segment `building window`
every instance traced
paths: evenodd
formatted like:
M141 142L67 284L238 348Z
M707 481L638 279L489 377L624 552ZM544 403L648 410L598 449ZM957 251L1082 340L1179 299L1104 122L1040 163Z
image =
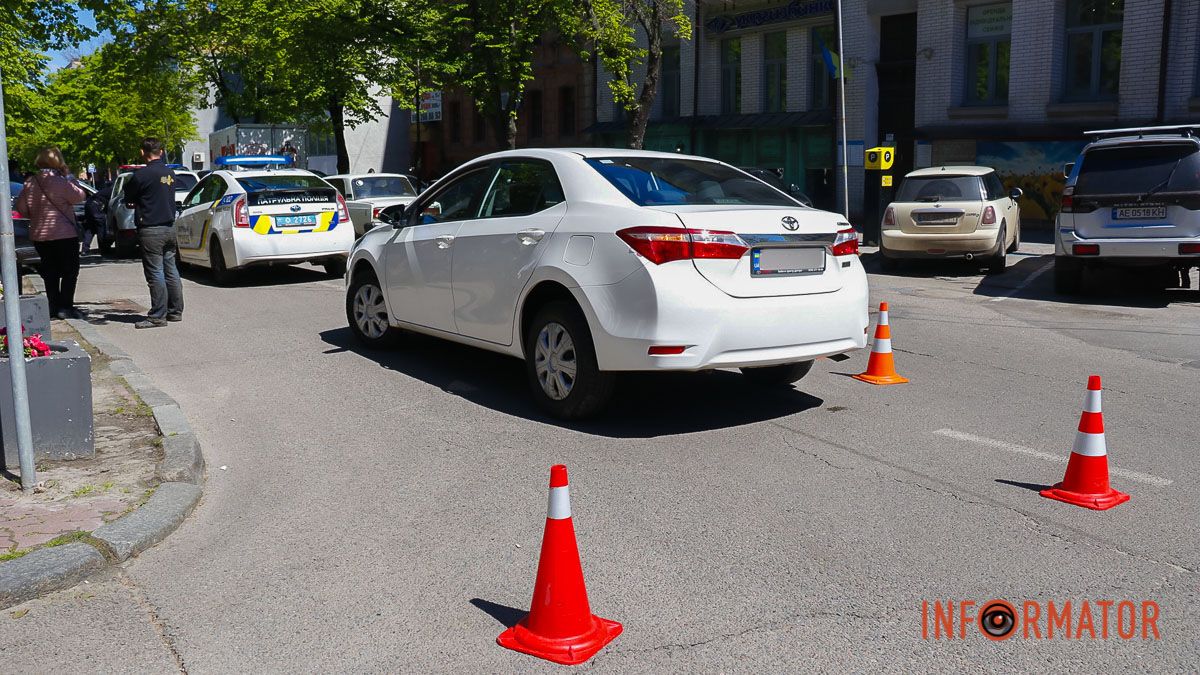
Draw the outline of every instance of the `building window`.
M473 110L473 141L476 143L482 143L485 139L485 121L483 116L477 107L472 106Z
M764 35L764 112L785 112L786 104L787 70L786 72L787 48L786 32L771 32Z
M559 115L558 133L560 137L574 136L576 132L576 118L575 91L574 87L568 86L559 87L558 117Z
M662 58L660 87L661 117L665 119L677 118L680 114L680 45L669 45L663 47Z
M541 138L544 132L543 115L543 98L541 90L532 90L529 92L528 105L530 106L529 115L529 138Z
M837 40L834 26L828 25L813 28L811 34L812 56L812 92L810 110L830 108L833 100L834 80L826 58L827 50L832 60L837 48Z
M1008 93L1012 7L1011 3L994 4L969 7L967 13L966 103L978 105L1003 105L1007 103Z
M1066 21L1065 98L1076 100L1096 100L1115 99L1118 92L1122 46L1123 0L1068 0Z
M740 38L727 38L721 41L721 113L726 114L740 113L741 91L741 43Z
M450 101L448 107L448 114L449 140L456 143L461 141L462 128L461 127L461 101Z

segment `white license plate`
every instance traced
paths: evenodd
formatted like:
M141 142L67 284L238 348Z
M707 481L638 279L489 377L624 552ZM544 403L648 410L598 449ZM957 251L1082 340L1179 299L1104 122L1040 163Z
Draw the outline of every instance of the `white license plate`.
M296 216L276 216L275 219L277 225L282 227L316 225L316 215L298 215Z
M1138 207L1118 207L1112 209L1112 218L1115 220L1152 220L1165 219L1167 216L1167 210L1166 206L1142 206Z
M793 247L791 248L756 248L751 251L751 276L782 276L820 273L824 271L826 260L824 247Z

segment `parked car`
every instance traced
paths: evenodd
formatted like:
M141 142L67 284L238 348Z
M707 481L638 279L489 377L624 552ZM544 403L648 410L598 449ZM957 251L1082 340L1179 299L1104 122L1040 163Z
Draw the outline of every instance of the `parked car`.
M29 219L15 209L17 198L24 187L23 183L10 181L11 204L14 229L14 236L18 269L18 276L40 264L40 258L29 237Z
M780 175L776 170L753 167L738 167L742 170L770 185L786 193L807 206L813 206L812 200L796 184L785 184Z
M1061 293L1077 293L1084 289L1085 272L1114 266L1137 267L1158 273L1166 287L1184 286L1191 267L1200 266L1200 140L1194 135L1200 124L1177 127L1154 127L1105 130L1090 133L1094 140L1085 146L1075 162L1066 166L1067 179L1056 221L1054 272L1055 289Z
M1017 250L1020 244L1021 225L1018 201L1023 192L1018 187L1007 192L994 169L980 166L942 166L915 170L906 175L893 202L885 209L881 225L880 255L884 268L894 268L899 259L962 258L969 261L981 257L988 274L1002 273L1006 265L1006 254Z
M199 177L197 173L186 169L173 169L175 177L175 200L177 205L182 204L186 197L199 181Z
M338 174L325 177L326 181L335 187L345 199L356 234L360 236L377 222L379 214L384 208L394 205L405 205L412 202L417 196L417 192L406 176L400 174L375 173L371 174Z
M308 171L295 169L242 170L216 170L201 180L186 198L175 221L175 229L181 261L208 268L217 284L230 283L236 270L256 265L290 264L306 262L322 265L331 276L344 276L348 253L355 237L344 200L331 185Z
M710 159L670 153L609 149L526 149L487 155L463 165L423 193L392 226L372 229L353 245L345 306L350 329L365 346L384 347L403 329L420 332L525 359L533 396L551 415L575 419L598 412L609 397L618 371L739 369L755 384L776 385L801 380L817 358L864 348L868 321L866 276L858 259L857 233L840 215L811 209L731 166Z
M100 249L105 252L114 247L116 255L125 256L132 255L137 249L138 244L136 223L133 209L125 204L124 189L133 171L141 167L133 165L125 165L114 181L112 193L106 209L106 220L101 239Z

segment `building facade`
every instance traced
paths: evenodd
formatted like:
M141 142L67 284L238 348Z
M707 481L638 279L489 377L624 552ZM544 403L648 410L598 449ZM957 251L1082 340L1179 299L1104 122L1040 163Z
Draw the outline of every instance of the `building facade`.
M840 59L836 36L837 4L832 0L702 1L688 5L694 22L694 37L671 46L666 58L678 75L665 71L645 147L705 154L742 166L774 168L809 193L819 205L840 210L841 154L837 124L837 66L845 71L851 217L858 216L863 190L863 149L883 144L896 146L896 172L945 163L975 163L997 167L1009 185L1023 188L1022 212L1031 222L1051 220L1062 184L1061 165L1074 159L1087 129L1200 121L1200 3L1193 0L842 0L843 55ZM594 132L603 144L623 145L626 125L602 75L597 78Z

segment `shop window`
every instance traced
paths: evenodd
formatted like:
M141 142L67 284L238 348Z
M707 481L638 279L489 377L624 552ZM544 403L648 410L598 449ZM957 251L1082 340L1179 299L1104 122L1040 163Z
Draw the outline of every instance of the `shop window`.
M831 107L833 100L834 80L826 61L825 50L836 54L837 46L837 39L834 26L827 25L813 28L811 34L812 56L812 92L810 109L817 110Z
M663 47L660 85L661 117L667 119L678 117L680 113L680 45L669 45Z
M787 58L787 47L786 32L781 31L764 34L764 60L763 64L764 82L764 112L785 112L786 102L787 72L786 68Z
M726 38L720 43L721 53L721 113L726 114L740 113L741 93L741 38Z
M1122 46L1123 0L1067 0L1065 54L1065 98L1069 100L1110 100L1116 98L1118 92Z
M558 114L559 118L558 133L560 137L574 136L576 132L576 118L575 89L571 86L564 86L559 88L559 95Z
M967 104L982 105L1005 105L1008 100L1012 5L1008 2L969 7L967 11L967 22L965 98Z

